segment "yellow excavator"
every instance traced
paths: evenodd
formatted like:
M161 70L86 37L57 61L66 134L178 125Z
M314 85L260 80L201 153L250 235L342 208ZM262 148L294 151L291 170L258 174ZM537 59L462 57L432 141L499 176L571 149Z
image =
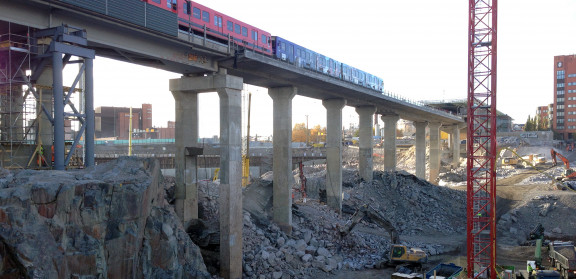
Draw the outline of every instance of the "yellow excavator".
M391 245L389 251L384 255L386 259L380 264L385 264L390 266L394 266L402 264L405 265L407 264L411 266L419 267L428 260L426 252L419 248L413 248L400 244L399 235L397 231L389 220L386 219L382 214L372 207L368 205L364 205L357 209L356 211L348 222L342 227L338 229L342 237L349 234L358 223L365 217L367 217L381 227L387 230L390 235L391 241Z

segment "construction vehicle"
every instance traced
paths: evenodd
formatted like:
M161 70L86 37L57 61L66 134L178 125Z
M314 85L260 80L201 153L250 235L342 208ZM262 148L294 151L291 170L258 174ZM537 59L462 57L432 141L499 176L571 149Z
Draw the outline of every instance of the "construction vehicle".
M524 167L528 167L529 165L536 166L541 165L546 163L546 161L545 157L540 154L527 154L529 155L522 156L522 164Z
M551 155L553 163L553 167L557 165L557 158L559 158L564 164L565 169L562 175L554 178L559 181L563 181L576 180L576 172L571 168L570 167L570 163L568 159L566 158L561 154L557 152L553 149L551 149ZM574 186L568 185L572 187Z
M454 263L446 264L441 263L426 273L426 279L435 278L442 277L440 278L448 279L452 279L457 278L457 277L463 269L462 267L458 266L457 267Z
M388 266L404 265L413 266L417 268L428 261L427 253L419 248L413 248L400 244L399 234L390 221L385 218L382 214L372 207L368 205L364 205L358 208L346 225L338 229L342 237L350 233L359 222L366 217L383 228L389 233L391 240L391 245L389 251L385 252L384 255L385 260L380 265L390 265Z
M572 242L554 241L549 243L548 248L548 253L552 267L559 272L564 279L576 278L576 250L574 245Z
M515 157L505 157L503 158L502 159L501 164L504 168L506 166L513 167L518 167L518 159Z

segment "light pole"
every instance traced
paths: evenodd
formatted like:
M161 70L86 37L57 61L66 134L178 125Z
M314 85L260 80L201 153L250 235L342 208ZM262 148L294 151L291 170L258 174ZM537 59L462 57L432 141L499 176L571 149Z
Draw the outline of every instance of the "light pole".
M309 144L309 134L308 123L308 119L309 115L305 115L306 119L306 145L308 148Z

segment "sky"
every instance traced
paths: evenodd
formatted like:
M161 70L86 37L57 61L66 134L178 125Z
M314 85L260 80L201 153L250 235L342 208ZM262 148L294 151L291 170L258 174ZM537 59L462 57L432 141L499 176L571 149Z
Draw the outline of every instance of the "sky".
M413 100L442 100L465 99L467 95L467 50L468 0L395 0L357 0L353 1L331 0L298 0L275 2L267 0L203 0L196 2L335 59L382 78L385 90ZM498 8L497 109L513 117L514 123L525 123L528 116L534 116L538 106L548 105L553 102L553 56L576 54L576 0L537 1L533 0L500 0ZM142 103L151 103L153 107L153 125L165 127L168 120L174 120L174 100L168 89L168 79L179 78L180 74L128 64L99 57L95 60L95 106L127 106L140 107ZM272 102L265 88L245 86L246 92L252 92L251 135L268 136L272 134ZM296 96L293 101L293 124L305 122L308 114L309 126L326 125L326 111L319 100ZM216 93L200 94L200 137L210 137L219 134L218 98ZM343 111L343 123L346 127L359 121L354 108L346 107Z

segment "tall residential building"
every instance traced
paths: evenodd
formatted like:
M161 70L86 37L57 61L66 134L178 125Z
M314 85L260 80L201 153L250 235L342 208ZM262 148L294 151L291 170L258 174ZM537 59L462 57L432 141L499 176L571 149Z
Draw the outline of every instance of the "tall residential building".
M554 56L554 93L553 116L552 127L555 132L562 134L563 139L568 140L572 140L576 139L576 55Z

